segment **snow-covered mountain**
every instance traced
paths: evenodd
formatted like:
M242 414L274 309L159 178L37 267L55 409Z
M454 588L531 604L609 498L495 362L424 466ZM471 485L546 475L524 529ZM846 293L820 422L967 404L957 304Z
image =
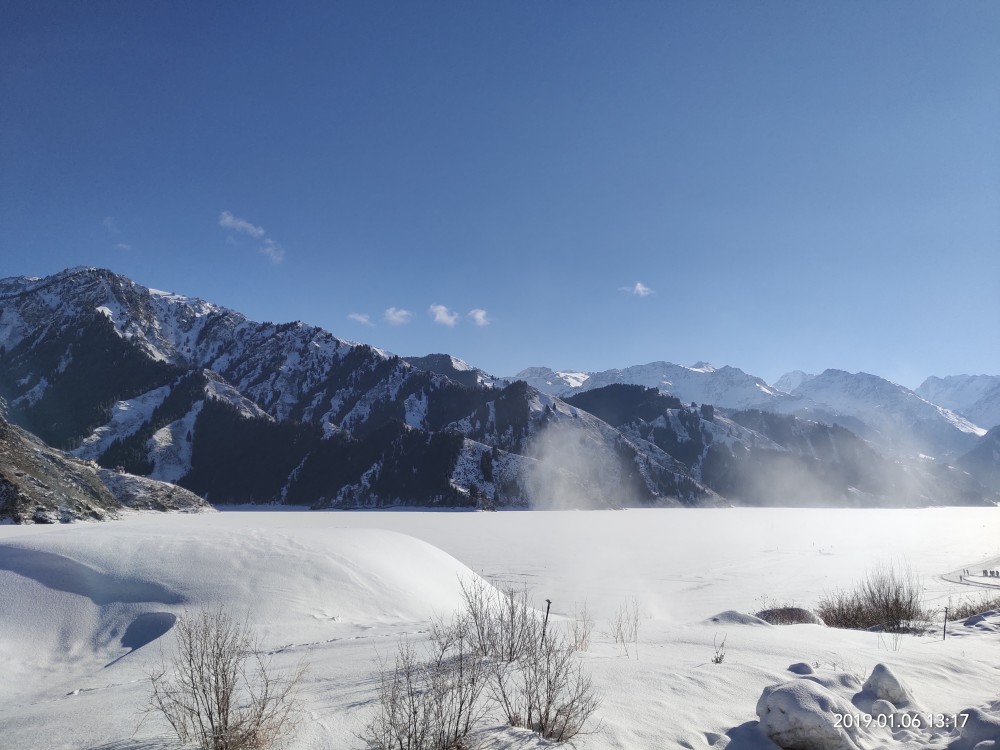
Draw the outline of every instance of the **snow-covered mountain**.
M468 387L484 386L491 387L499 387L507 384L507 383L462 360L451 355L440 353L421 356L410 356L402 358L408 363L416 368L446 376L452 381Z
M799 370L795 370L787 373L780 377L773 385L774 388L785 393L791 393L802 384L816 376Z
M714 367L703 362L687 367L664 362L597 372L557 371L543 367L527 368L515 377L544 392L564 398L611 384L630 384L656 388L679 399L683 403L705 403L728 409L759 409L843 426L871 440L882 449L901 455L923 454L940 458L954 457L966 452L985 431L973 421L922 398L910 390L877 376L830 369L817 376L796 370L783 376L773 386L735 367Z
M302 323L259 323L212 303L147 288L107 270L77 267L46 278L0 279L0 396L9 402L10 419L52 444L105 467L177 483L215 502L275 501L324 507L372 507L403 504L485 507L514 504L542 507L641 505L712 505L747 497L746 483L776 476L773 453L788 449L765 430L738 422L735 415L682 407L692 401L737 410L759 406L772 411L820 413L806 388L836 404L847 427L865 424L849 414L902 408L879 392L866 399L850 376L834 387L827 372L784 394L736 368L658 363L602 373L557 373L539 368L521 373L532 383L500 381L448 354L403 358ZM647 430L594 413L584 403L569 403L553 393L587 395L632 380L678 396L648 419ZM905 434L941 438L936 419L957 433L973 428L942 408L890 391L919 418L934 424ZM901 502L894 484L873 491L846 477L833 483L841 493L854 486L866 503ZM847 477L835 452L811 454L809 472ZM935 490L907 495L905 502L935 502ZM695 446L728 446L728 454L706 450L694 461ZM900 426L889 416L876 423L886 433ZM964 490L953 495L967 502L981 501ZM775 493L758 493L754 502L767 502ZM829 393L817 391L816 384L828 383Z
M661 361L598 372L558 371L545 367L528 367L509 379L522 380L543 392L561 397L614 384L630 384L656 388L679 399L685 403L706 403L727 408L748 408L785 400L786 396L760 378L748 374L737 368L726 366L717 368L704 362L686 366Z
M475 504L528 502L532 477L539 462L553 467L559 456L531 456L533 440L551 423L567 421L582 440L599 444L616 459L606 478L630 477L605 487L608 503L696 504L721 501L662 452L640 451L629 439L586 415L522 385L499 384L462 361L443 354L414 359L415 364L373 347L341 339L321 329L301 323L257 323L236 312L207 302L147 288L104 269L74 268L47 278L20 278L0 280L0 394L9 400L11 418L49 441L105 465L178 482L216 501L273 500L335 506L396 503ZM592 485L594 477L568 477L568 485Z
M900 454L910 455L923 454L940 458L960 455L970 449L985 430L954 412L929 402L908 389L878 376L863 372L853 373L829 368L817 376L804 381L790 393L802 401L802 407L807 404L818 405L836 415L852 417L865 424L872 431L864 436L878 445ZM796 413L801 407L795 408L792 402L785 402L780 410L789 413Z
M988 429L1000 424L1000 375L958 375L943 377L929 376L916 390L917 394L931 402L961 414L976 424Z
M901 459L884 455L844 427L758 410L729 411L723 413L706 404L694 410L652 388L621 384L582 392L569 398L567 402L597 415L639 443L646 440L687 466L694 478L733 502L758 505L918 506L922 505L975 504L989 501L990 494L972 476L937 461Z
M1000 425L992 429L980 439L974 448L956 462L958 466L967 471L985 486L1000 492Z

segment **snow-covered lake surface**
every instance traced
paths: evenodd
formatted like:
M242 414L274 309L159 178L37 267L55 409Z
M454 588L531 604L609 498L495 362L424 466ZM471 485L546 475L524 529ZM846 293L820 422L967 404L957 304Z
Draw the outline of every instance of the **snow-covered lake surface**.
M0 528L0 748L97 748L121 750L170 747L166 724L152 716L139 725L148 694L146 675L173 646L172 615L218 603L249 613L280 669L308 660L303 723L292 747L337 750L362 747L356 736L373 711L376 660L393 656L401 638L424 639L430 618L459 608L459 579L475 574L527 582L537 602L551 599L556 622L584 601L597 623L592 648L581 656L603 695L599 731L576 741L579 749L716 748L774 750L757 729L757 702L766 687L804 678L788 670L792 664L809 664L811 679L850 699L877 664L884 664L903 682L922 711L950 715L973 707L1000 713L1000 614L973 625L951 624L947 641L937 634L893 639L875 633L835 630L816 625L772 626L738 624L732 616L708 620L727 610L752 613L766 601L812 607L825 590L849 586L877 563L908 565L922 578L929 605L940 607L978 590L957 582L963 569L1000 568L1000 509L953 508L913 510L740 509L466 513L420 512L327 512L231 510L197 515L138 514L113 523ZM974 748L957 731L866 730L856 736L856 748ZM627 598L635 597L641 609L638 659L625 657L609 636L608 620ZM496 750L551 747L523 730L504 730L497 719L481 741ZM727 639L725 661L713 665L713 640Z

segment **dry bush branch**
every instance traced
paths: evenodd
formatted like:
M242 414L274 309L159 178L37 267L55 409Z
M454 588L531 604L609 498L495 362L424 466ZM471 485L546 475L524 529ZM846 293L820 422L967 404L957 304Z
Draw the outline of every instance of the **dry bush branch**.
M379 705L376 714L360 736L370 750L457 750L467 748L468 737L485 715L486 706L482 699L487 677L487 663L479 654L469 648L469 629L472 625L467 617L456 617L449 623L433 622L430 644L424 658L420 658L408 642L402 642L392 670L382 664L378 694Z
M204 750L260 750L273 747L292 734L297 725L297 690L306 670L303 664L289 675L275 675L269 657L261 650L259 641L246 620L238 621L228 610L217 608L193 614L187 613L176 623L177 652L171 661L149 675L151 690L149 710L163 715L181 742L195 744Z
M577 608L574 614L574 618L572 624L572 639L574 650L580 652L584 652L589 651L591 637L594 627L594 622L587 609L586 602Z
M949 618L953 620L963 620L981 613L991 611L1000 610L1000 595L985 591L981 591L978 599L974 598L970 599L961 598L953 608L949 608Z
M915 622L923 622L929 619L923 605L922 588L919 578L909 567L897 570L893 565L880 565L866 573L860 583L851 591L838 590L823 595L816 611L829 627L860 629L880 628L892 632L904 631Z
M378 692L378 709L360 737L369 750L466 750L472 733L487 711L483 696L488 695L510 725L529 728L549 740L562 743L582 733L601 702L574 649L574 642L558 630L544 633L541 614L531 607L527 590L510 587L495 588L478 577L460 583L465 610L448 623L432 622L430 644L425 658L419 658L411 645L404 641L391 669L382 663Z
M624 650L626 657L630 657L630 643L632 652L638 661L638 644L639 622L640 618L638 600L634 597L626 599L617 611L611 621L611 634L614 641Z

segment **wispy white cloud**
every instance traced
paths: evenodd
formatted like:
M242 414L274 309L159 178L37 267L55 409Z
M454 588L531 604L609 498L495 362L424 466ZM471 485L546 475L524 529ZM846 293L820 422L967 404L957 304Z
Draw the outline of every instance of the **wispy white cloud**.
M116 249L127 251L131 250L132 246L130 244L122 242L115 245Z
M644 284L640 281L637 281L634 286L629 286L619 287L619 290L630 293L637 296L642 297L648 296L654 293L654 290Z
M245 219L235 216L230 211L222 211L218 219L218 226L232 231L259 240L258 252L268 257L272 264L281 264L285 258L285 251L283 247L271 238L265 236L267 231L262 227L255 225ZM241 241L231 234L226 237L226 244L239 245Z
M445 305L433 304L429 308L429 312L435 323L451 327L455 327L459 318L458 314L448 309Z
M347 317L352 320L360 324L371 327L374 327L375 325L367 314L357 313L351 312Z
M260 247L259 252L269 257L273 264L279 264L284 260L285 254L284 249L272 240L268 238L266 238L262 247Z
M109 233L114 234L119 234L120 231L114 218L110 216L106 216L101 222L104 227Z
M219 226L228 229L257 238L263 237L266 233L265 229L259 226L254 225L247 220L234 216L230 211L222 211L217 222Z
M389 307L384 311L383 318L389 324L395 326L403 325L409 323L413 317L413 313L407 310L394 307Z
M467 313L467 317L470 317L475 325L481 327L489 325L491 322L485 309L476 308Z

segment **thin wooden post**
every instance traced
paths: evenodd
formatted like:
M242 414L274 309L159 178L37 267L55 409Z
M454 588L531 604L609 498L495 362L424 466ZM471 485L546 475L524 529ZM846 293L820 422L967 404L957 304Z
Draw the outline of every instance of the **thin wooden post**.
M942 639L945 640L947 632L948 614L948 607L945 607L944 612L944 618L943 635Z
M544 646L546 633L547 626L547 622L549 617L549 613L551 605L551 599L545 599L547 605L546 610L545 617L543 622L542 643Z

